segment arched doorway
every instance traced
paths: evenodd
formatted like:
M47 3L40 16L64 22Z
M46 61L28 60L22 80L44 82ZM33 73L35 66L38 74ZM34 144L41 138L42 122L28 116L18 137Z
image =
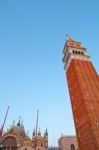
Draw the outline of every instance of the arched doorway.
M15 138L13 137L8 137L4 139L2 143L3 144L3 148L7 150L17 150L17 142Z
M73 144L71 144L71 150L75 150L75 145Z

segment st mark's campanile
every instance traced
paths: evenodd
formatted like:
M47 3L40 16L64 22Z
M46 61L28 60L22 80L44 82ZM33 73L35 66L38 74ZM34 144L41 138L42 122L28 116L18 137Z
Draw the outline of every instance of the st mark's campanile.
M75 126L77 137L79 148L79 150L99 150L99 77L92 63L88 54L87 53L86 48L82 47L81 43L73 40L68 36L63 51L64 56L63 58L64 66L66 74L68 85L71 103L73 115Z

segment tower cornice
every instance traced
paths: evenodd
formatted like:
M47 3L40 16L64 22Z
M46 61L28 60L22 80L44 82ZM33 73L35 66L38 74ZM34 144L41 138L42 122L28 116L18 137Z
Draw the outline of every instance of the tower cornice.
M81 43L73 40L71 39L69 40L67 40L64 47L63 51L64 57L63 55L63 60L62 60L64 64L64 68L66 71L66 73L70 65L72 60L74 59L84 61L90 61L90 56L88 56L86 49L87 48L82 47Z

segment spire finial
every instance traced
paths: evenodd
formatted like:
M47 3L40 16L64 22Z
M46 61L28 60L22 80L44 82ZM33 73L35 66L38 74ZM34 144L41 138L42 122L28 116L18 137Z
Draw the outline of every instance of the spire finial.
M21 126L23 126L23 118L21 121Z
M33 131L33 136L35 136L35 127Z
M37 141L37 134L38 126L38 122L39 110L37 110L37 115L36 128L36 133L35 138ZM37 147L36 141L35 143L35 150L36 150L36 145Z
M13 120L13 128L15 124L15 120Z
M72 39L69 34L66 34L66 40L72 40Z
M29 131L27 129L27 137L29 135Z
M39 126L39 130L38 135L39 137L41 135L40 128Z
M20 125L21 116L19 116L19 120L17 124L17 126L21 126Z

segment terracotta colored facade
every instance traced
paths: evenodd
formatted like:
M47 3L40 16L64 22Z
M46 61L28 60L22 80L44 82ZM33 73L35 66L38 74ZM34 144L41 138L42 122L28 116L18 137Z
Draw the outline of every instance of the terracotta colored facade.
M74 120L77 136L78 143L79 147L79 150L99 150L99 79L98 75L95 70L86 51L86 50L87 49L82 47L80 42L77 42L73 40L70 38L68 38L64 47L64 52L63 50L64 56L63 61L65 65L66 74L67 78L69 91Z

